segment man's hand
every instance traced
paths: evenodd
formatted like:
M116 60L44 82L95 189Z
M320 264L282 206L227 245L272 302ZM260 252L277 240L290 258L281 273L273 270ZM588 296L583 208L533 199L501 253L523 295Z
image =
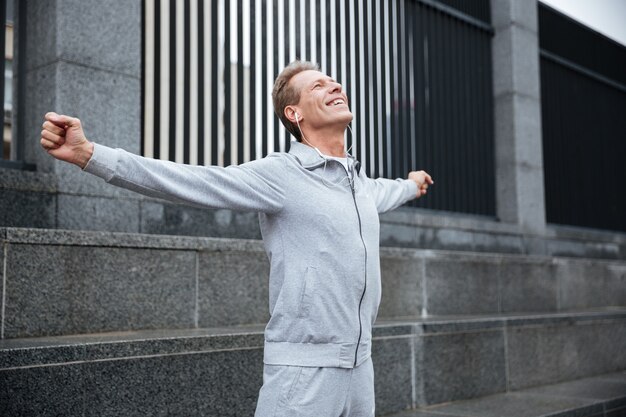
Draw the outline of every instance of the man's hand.
M417 183L418 189L416 196L418 198L426 194L429 185L435 184L434 182L429 174L422 170L423 171L413 171L408 174L408 178Z
M41 145L48 153L57 159L75 164L83 170L93 153L93 149L94 145L86 139L79 119L63 115L59 115L53 112L50 112L45 114L45 120L41 134Z

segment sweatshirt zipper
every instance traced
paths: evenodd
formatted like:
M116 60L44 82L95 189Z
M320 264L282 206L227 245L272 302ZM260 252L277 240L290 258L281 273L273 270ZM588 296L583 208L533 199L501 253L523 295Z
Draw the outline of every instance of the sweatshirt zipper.
M364 297L367 286L367 248L364 241L362 231L362 223L358 206L356 200L354 184L354 173L352 176L352 181L350 181L350 186L357 216L359 224L359 232L361 240L363 245L365 255L364 267L365 265L364 274L364 286L359 303L358 309L359 327L359 335L356 346L355 352L354 363L355 368L357 363L358 351L360 342L362 335L361 305ZM340 162L335 160L335 162L339 163L346 172L348 178L350 178L350 174L344 165Z
M359 319L359 335L356 346L355 353L354 366L356 367L357 362L357 358L359 346L362 335L361 307L362 303L365 293L367 285L367 249L363 237L362 230L362 226L361 219L357 204L355 194L355 190L352 182L350 185L357 215L359 224L359 231L361 240L364 248L365 256L365 269L364 271L365 275L364 286L359 303L358 311Z

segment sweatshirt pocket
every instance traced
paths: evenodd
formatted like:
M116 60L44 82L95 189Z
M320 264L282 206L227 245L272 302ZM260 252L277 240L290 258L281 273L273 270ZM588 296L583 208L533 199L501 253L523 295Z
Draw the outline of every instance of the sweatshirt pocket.
M310 314L311 308L314 302L315 289L316 285L317 277L317 269L313 267L307 267L303 277L302 284L299 301L298 310L298 317L303 318L308 317Z

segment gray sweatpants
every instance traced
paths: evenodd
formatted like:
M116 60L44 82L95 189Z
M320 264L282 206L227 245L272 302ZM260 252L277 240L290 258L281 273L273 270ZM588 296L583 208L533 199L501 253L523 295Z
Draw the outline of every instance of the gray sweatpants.
M374 372L371 357L355 368L313 367L278 365L264 365L263 384L260 390L255 417L374 417L375 413L374 384Z

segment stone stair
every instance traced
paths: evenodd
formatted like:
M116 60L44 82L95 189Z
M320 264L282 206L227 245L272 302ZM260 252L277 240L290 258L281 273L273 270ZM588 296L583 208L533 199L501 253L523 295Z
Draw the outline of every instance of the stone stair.
M626 372L618 372L561 383L546 385L538 387L492 395L470 400L459 401L427 407L416 410L386 415L390 417L545 417L621 417L626 416Z
M262 379L263 327L267 320L268 264L261 241L36 229L5 228L0 230L3 247L2 338L0 342L0 416L63 416L119 415L252 416ZM620 373L626 370L626 261L616 260L561 258L521 255L382 248L383 298L374 332L373 355L376 377L377 415L385 415L418 408L414 415L521 416L618 416L624 397L594 395L579 401L546 399L560 387L577 386L575 381L604 381L608 391L620 389ZM529 404L519 412L513 410L518 402ZM531 391L544 386L546 393Z

